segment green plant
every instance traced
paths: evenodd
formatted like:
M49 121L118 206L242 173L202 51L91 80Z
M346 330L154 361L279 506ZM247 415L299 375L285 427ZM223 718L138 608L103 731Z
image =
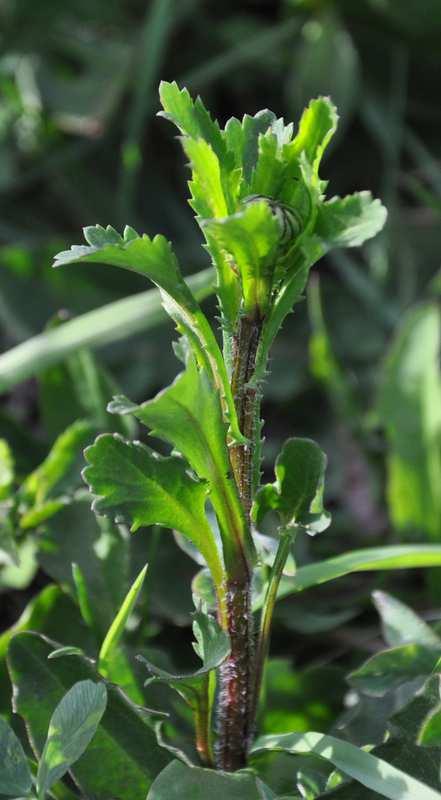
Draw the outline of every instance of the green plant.
M317 535L328 528L331 516L322 508L326 457L312 440L299 438L288 439L275 463L275 482L261 485L261 399L271 345L287 315L301 298L312 266L333 247L358 246L381 230L387 217L384 207L367 192L325 200L326 183L318 176L321 158L337 126L337 111L326 97L312 101L301 118L298 132L266 110L239 120L232 118L222 131L201 103L175 84L161 84L162 115L177 124L192 171L191 202L216 271L223 349L181 272L171 246L162 235L152 239L127 226L122 236L110 226L85 228L86 244L57 255L55 266L85 262L116 265L148 277L161 291L163 303L181 335L175 353L185 366L172 385L139 406L120 394L109 404L110 413L133 416L150 429L150 434L172 446L172 454L164 455L139 442L103 432L85 452L87 466L82 473L94 496L93 511L136 529L154 524L177 531L182 546L206 564L193 583L196 608L193 627L202 668L191 674L176 674L143 656L151 684L165 683L176 690L192 710L197 754L204 767L196 767L187 754L166 740L154 713L136 706L122 693L115 693L113 716L103 716L103 734L113 735L111 743L103 741L103 771L107 759L117 758L135 773L125 795L135 800L147 787L149 800L171 800L179 782L180 797L197 798L205 793L251 798L276 796L259 778L259 757L272 752L311 753L332 763L342 773L394 800L424 795L427 800L439 800L440 794L382 758L334 737L311 732L254 738L276 599L354 571L441 564L441 548L434 545L374 548L295 568L296 546L304 537ZM18 633L9 646L9 668L16 692L16 709L26 718L34 740L42 728L25 676L31 659L40 678L61 703L65 688L89 679L114 680L114 661L125 676L129 667L120 661L119 643L141 589L145 570L134 583L102 642L94 665L77 646L63 647L32 634ZM94 774L92 754L87 763L80 759L70 772L85 796L117 795L102 774ZM93 619L80 569L73 575L84 620ZM48 746L44 747L37 780L39 798L49 790ZM137 736L141 724L150 749L149 767L144 775ZM423 668L435 668L433 649ZM327 788L337 787L341 777L337 775ZM158 746L151 743L153 728L158 736ZM181 759L161 768L171 759L170 753ZM55 665L47 670L46 657Z

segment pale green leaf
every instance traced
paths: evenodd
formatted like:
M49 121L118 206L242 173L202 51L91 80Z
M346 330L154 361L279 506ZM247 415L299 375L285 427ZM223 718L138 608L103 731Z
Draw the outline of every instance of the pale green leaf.
M1 756L0 767L0 794L13 797L21 797L29 795L32 786L32 777L28 762L22 746L19 740L10 726L0 717L0 752Z
M427 647L441 647L441 639L418 614L406 605L384 591L375 591L372 596L374 603L381 618L383 634L386 643L391 647L409 643L415 643Z
M385 224L387 217L387 211L380 201L372 198L370 192L364 191L343 198L335 197L326 202L319 205L317 215L314 232L321 242L325 253L334 247L358 247L381 231Z
M441 373L439 363L441 335L440 311L436 304L425 304L409 312L398 332L384 365L378 408L381 421L385 428L389 447L387 460L388 472L388 499L391 518L397 529L403 532L425 534L435 541L440 539L441 533Z
M441 794L427 785L381 759L347 742L317 732L310 732L303 734L287 734L263 736L256 741L250 753L275 752L286 752L294 754L309 754L318 756L330 762L346 775L390 800L441 800Z
M0 501L8 497L14 480L14 460L12 452L6 440L0 438Z
M280 226L268 203L264 200L256 200L248 203L244 210L234 215L217 220L209 220L205 223L209 234L215 238L218 244L231 260L231 267L239 272L241 279L245 313L257 313L264 317L269 302L272 280L277 258L277 250L281 235Z
M81 756L87 748L96 732L107 705L107 691L104 683L95 683L89 679L77 683L66 693L56 708L50 721L48 735L41 758L38 771L37 782L38 797L42 800L54 783L60 779Z
M304 153L309 163L313 168L316 177L321 159L325 150L337 128L338 117L336 108L328 97L319 97L311 101L309 105L302 115L297 134L292 142L285 149L290 160L298 158Z
M130 588L102 643L98 657L98 671L106 677L109 677L108 672L108 664L119 644L123 635L128 620L136 604L138 598L143 586L147 570L147 564L141 571Z
M319 562L300 567L292 580L285 580L280 587L279 596L282 597L338 578L356 572L441 566L441 545L396 545L382 547L361 549Z

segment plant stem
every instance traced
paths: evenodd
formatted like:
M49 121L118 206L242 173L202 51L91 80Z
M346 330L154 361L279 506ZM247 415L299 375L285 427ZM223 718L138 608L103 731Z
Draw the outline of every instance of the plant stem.
M211 706L210 697L212 694L210 683L211 676L207 676L205 690L199 698L199 701L194 711L195 730L196 738L196 747L202 764L210 767L214 767L214 758L212 742L211 717Z
M255 678L252 709L252 718L254 719L257 711L265 663L269 651L271 627L278 590L283 571L295 533L295 528L285 528L280 535L279 544L274 562L272 568L262 612L255 664Z
M238 575L236 569L233 577L226 563L228 576L226 589L228 624L231 648L230 656L220 669L218 767L229 772L245 767L253 724L252 714L255 648L253 634L253 619L251 599L252 565L243 563L242 573ZM256 405L259 401L257 390L249 385L255 369L255 361L261 328L260 321L245 316L240 319L233 341L233 364L231 386L241 431L249 441L246 445L234 445L230 447L230 458L246 522L249 527L253 490L253 456L256 438L260 433L260 427L256 423Z

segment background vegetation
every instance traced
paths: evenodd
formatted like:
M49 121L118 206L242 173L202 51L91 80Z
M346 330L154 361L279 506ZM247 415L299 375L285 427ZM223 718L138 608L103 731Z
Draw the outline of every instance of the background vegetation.
M138 533L130 543L95 525L87 497L46 520L37 516L42 503L77 493L81 446L92 440L97 428L114 430L121 423L103 411L116 385L136 401L151 396L178 371L169 346L173 331L155 307L145 305L143 280L132 274L88 265L53 272L52 255L77 240L82 225L110 223L120 230L126 222L150 234L162 232L173 241L188 276L208 267L183 189L188 174L170 128L156 118L158 81L174 79L199 93L221 121L266 107L294 121L311 96L330 93L340 112L340 130L321 171L340 195L368 187L388 206L389 218L385 231L358 254L336 253L321 262L307 299L288 320L274 350L264 408L267 461L271 463L287 435L312 436L329 455L327 503L334 520L329 533L297 554L299 561L375 544L424 541L441 544L441 430L440 317L441 185L440 146L441 109L437 103L441 12L437 0L291 0L221 3L198 0L89 0L41 1L3 0L0 5L0 317L2 330L0 435L13 453L15 476L5 447L0 481L4 510L15 487L44 460L57 436L74 421L87 419L89 425L77 428L78 460L61 480L48 481L46 496L35 496L31 485L14 500L21 513L35 514L13 532L4 524L0 542L0 611L4 630L15 623L29 602L26 626L41 629L63 643L93 648L93 637L105 631L130 582L147 560L150 566L133 640L182 666L191 661L189 641L190 581L196 565L175 558L175 542L158 531ZM318 590L280 603L268 686L273 708L262 722L263 731L328 730L340 713L348 690L344 675L380 647L378 621L370 598L373 590L386 589L433 621L440 619L440 574L403 571L383 578L366 573ZM86 632L75 604L71 562L76 562L96 604L95 618ZM0 715L10 715L10 688L2 660ZM106 318L81 315L132 295L135 303L110 309ZM18 568L10 552L15 538L22 564ZM50 616L51 607L63 603L64 618ZM0 660L4 655L8 633L0 639Z

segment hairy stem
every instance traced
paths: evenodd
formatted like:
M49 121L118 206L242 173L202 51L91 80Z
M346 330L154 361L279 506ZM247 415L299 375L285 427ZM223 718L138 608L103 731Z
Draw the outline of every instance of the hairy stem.
M229 576L227 583L228 632L230 637L231 654L220 670L218 765L223 770L232 771L245 767L253 724L252 716L255 657L253 622L251 598L252 565L248 564L240 576ZM241 431L248 440L246 445L233 445L230 449L231 463L247 525L250 526L250 514L253 495L253 457L257 436L261 434L256 407L259 401L258 392L249 384L254 372L256 355L261 329L260 322L248 317L241 317L233 342L233 364L231 386Z

